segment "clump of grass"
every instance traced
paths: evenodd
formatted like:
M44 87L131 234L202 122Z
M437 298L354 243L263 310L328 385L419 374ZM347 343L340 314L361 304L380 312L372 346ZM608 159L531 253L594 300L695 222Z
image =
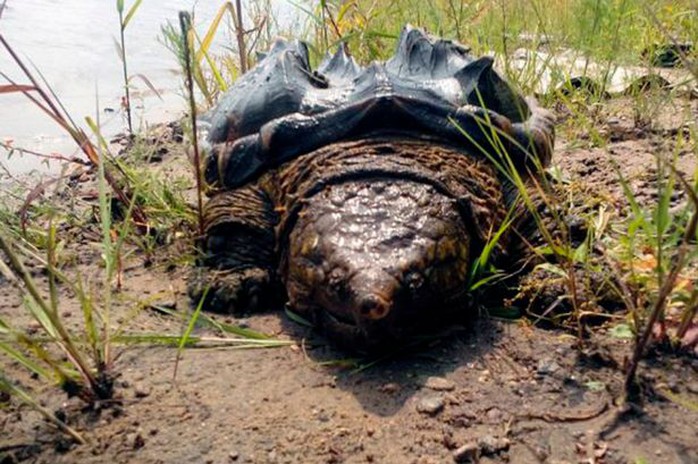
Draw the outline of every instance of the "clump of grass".
M47 270L49 293L48 299L43 296L36 282L24 265L15 247L8 240L4 232L0 231L0 247L4 252L17 281L21 283L26 308L48 338L68 359L71 369L66 369L37 341L14 329L6 322L0 321L14 342L24 345L37 356L38 360L48 365L55 376L59 386L70 396L78 396L90 405L111 399L113 395L114 377L112 369L113 360L111 346L111 284L117 270L123 239L128 233L133 202L129 207L126 220L116 243L112 239L112 225L109 196L106 183L105 160L100 151L97 177L102 245L102 257L105 267L102 309L97 308L80 279L74 280L65 275L57 266L56 228L51 220L47 231L46 258L42 259L37 255L31 256ZM85 349L77 336L65 326L59 311L58 282L67 286L79 301L83 314ZM4 342L4 351L17 360L26 359ZM34 373L45 376L47 371L32 369ZM23 362L26 367L36 366Z
M668 160L657 154L657 192L658 202L648 210L642 207L631 187L617 166L616 169L631 211L623 244L629 255L626 260L630 283L639 284L643 292L643 305L631 303L631 312L635 341L633 353L627 364L625 386L628 399L634 398L638 391L636 387L636 373L641 359L648 346L653 333L659 327L659 339L668 337L666 326L666 310L673 300L684 301L674 335L674 344L680 346L681 342L698 311L698 293L696 289L688 290L688 295L682 295L685 291L681 281L686 279L683 274L698 275L698 250L695 245L698 240L698 183L690 184L675 166L676 158ZM677 188L679 183L690 201L679 211L671 211L671 198ZM638 273L638 249L649 250L650 268ZM632 295L627 295L625 300L633 302ZM645 274L646 280L640 274Z

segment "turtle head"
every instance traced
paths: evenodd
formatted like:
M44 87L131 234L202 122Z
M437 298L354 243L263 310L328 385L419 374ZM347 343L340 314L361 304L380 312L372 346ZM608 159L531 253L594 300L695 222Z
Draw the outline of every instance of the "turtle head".
M382 346L433 325L441 325L462 305L467 286L470 239L454 201L438 193L431 185L405 180L370 179L330 186L310 200L301 213L290 237L286 276L286 284L292 308L303 314L312 316L333 341L350 348L364 349Z

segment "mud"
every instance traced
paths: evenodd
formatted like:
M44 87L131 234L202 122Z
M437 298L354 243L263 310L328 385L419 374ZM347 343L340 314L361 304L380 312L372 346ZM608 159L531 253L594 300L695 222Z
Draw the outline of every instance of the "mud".
M3 372L19 382L51 410L58 412L90 442L79 447L66 441L29 408L14 399L2 398L0 462L235 463L411 463L478 462L485 463L698 463L696 432L698 421L698 357L653 350L641 365L642 406L623 406L623 366L631 352L631 342L611 336L612 325L596 327L584 344L565 331L535 327L528 319L505 321L482 315L471 327L453 327L438 336L383 359L360 359L358 366L310 329L289 320L282 310L272 310L242 319L218 318L295 342L291 347L238 351L227 347L187 348L183 353L174 376L177 348L143 345L118 347L116 401L92 411L25 374L21 366L0 359ZM698 106L696 100L684 100L681 108L694 118L670 117L681 112L667 107L667 121L657 117L649 127L636 124L629 102L617 99L606 104L589 130L566 126L562 110L561 140L553 157L565 179L620 216L627 209L612 161L616 161L645 204L656 200L653 182L657 175L655 154L676 154L680 170L691 174L696 166L696 154L681 147L685 121L696 121ZM180 334L184 322L151 309L155 306L187 309L185 282L188 266L176 260L183 245L174 233L152 258L136 250L125 263L122 290L116 294L113 320L132 333ZM73 258L67 266L98 283L99 255L97 225L93 223L80 233L67 250ZM0 313L18 325L36 329L25 315L16 290L0 279ZM186 167L186 157L180 152L164 150L160 161L147 166L172 176ZM61 288L61 312L76 327L82 314L78 302ZM76 196L84 208L95 189L89 180L78 184ZM593 142L599 131L610 142L602 147ZM220 335L202 326L194 331L198 335ZM31 271L46 285L41 268ZM686 200L680 191L674 200L677 205Z

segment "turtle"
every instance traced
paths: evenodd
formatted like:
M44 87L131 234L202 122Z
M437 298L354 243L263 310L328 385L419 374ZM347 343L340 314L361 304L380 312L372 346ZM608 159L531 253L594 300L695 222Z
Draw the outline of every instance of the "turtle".
M205 235L201 241L201 257L189 284L190 298L208 310L227 313L244 313L286 302L290 310L310 321L337 345L356 350L371 350L392 345L416 333L473 316L471 281L476 262L486 249L501 267L524 249L520 235L530 234L531 216L520 206L512 172L526 185L535 183L551 160L554 143L554 116L531 98L524 98L495 71L493 57L476 57L461 43L431 35L407 24L401 32L394 55L388 60L360 66L344 45L323 60L316 69L311 68L307 43L279 38L251 71L240 77L201 123L207 151L203 173L210 197L204 209Z

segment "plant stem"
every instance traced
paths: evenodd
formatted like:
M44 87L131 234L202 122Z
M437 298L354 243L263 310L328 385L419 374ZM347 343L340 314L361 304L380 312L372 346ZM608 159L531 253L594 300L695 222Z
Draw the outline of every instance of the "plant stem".
M120 33L120 37L122 57L122 67L124 83L125 97L125 102L124 107L126 112L129 135L133 135L130 99L129 81L128 77L125 40L125 28L123 16L123 11L119 10Z
M5 391L15 396L33 408L59 429L71 437L78 443L83 445L87 443L85 439L76 431L64 422L60 420L46 408L42 406L27 393L23 390L15 386L0 372L0 391Z
M196 108L193 84L191 61L191 51L189 41L189 34L191 27L191 18L188 12L180 11L179 15L183 44L183 48L186 77L186 85L188 93L192 131L192 139L194 154L194 166L196 179L197 193L197 209L199 232L200 237L204 237L203 201L202 194L203 189L202 185L201 166L198 140L196 114Z
M245 39L245 32L243 26L241 0L236 0L236 35L238 47L241 73L245 73L248 67L247 64L247 57Z
M632 396L636 373L638 366L650 337L655 324L664 311L670 294L674 288L677 279L686 264L686 258L690 250L691 242L695 237L698 226L698 209L694 211L685 231L676 256L672 263L672 267L670 273L664 280L647 322L641 335L636 341L632 357L627 368L625 383L626 402Z

